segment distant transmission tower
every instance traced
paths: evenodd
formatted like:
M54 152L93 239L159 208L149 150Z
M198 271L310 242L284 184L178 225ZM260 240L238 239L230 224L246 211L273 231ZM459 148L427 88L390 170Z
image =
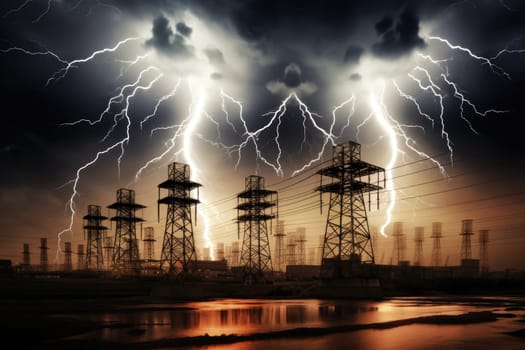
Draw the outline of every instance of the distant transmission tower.
M155 239L154 234L154 228L152 227L145 227L144 230L144 236L143 240L144 250L143 258L146 262L150 262L154 260L155 259L154 248Z
M40 247L40 270L43 272L47 272L49 267L48 262L48 253L47 238L41 238L40 241L41 242Z
M379 197L380 181L384 182L384 169L361 160L361 144L349 142L332 147L332 165L319 170L321 185L316 189L320 192L321 208L322 206L322 193L330 193L330 200L322 255L321 278L334 278L351 277L354 268L363 263L375 264L374 255L368 223L364 193L369 193L368 199L369 207L371 202L370 191L376 191ZM328 177L332 180L327 184L323 184L323 177ZM370 178L375 175L377 180L373 184ZM346 264L349 268L344 268Z
M230 266L235 267L239 266L240 262L240 243L237 241L236 241L232 243L231 253L232 255L231 261L232 259Z
M64 266L63 268L65 272L71 272L73 267L72 258L72 247L71 242L64 242Z
M238 234L240 236L242 222L243 226L243 239L240 264L243 269L243 276L245 283L250 284L253 282L264 281L266 275L272 272L272 265L269 240L267 226L267 221L270 221L276 217L273 212L273 208L277 206L277 192L265 189L264 177L252 175L245 178L245 191L238 194L237 199L238 204L236 208L237 212Z
M287 258L286 265L291 265L289 266L297 265L297 261L296 248L297 246L296 237L295 233L289 231L288 235L288 239L286 247L287 247Z
M394 240L393 251L394 263L399 264L406 261L405 255L406 249L406 240L405 236L403 232L403 222L393 222L393 234Z
M489 271L488 250L489 235L489 231L487 230L480 230L479 232L480 254L480 265L481 273L486 275Z
M442 223L440 222L433 222L432 225L432 233L431 238L433 239L432 252L431 262L431 266L441 266L441 246L440 242L442 235Z
M284 230L284 220L278 220L276 226L276 233L274 234L275 240L275 247L274 260L275 262L274 267L276 271L285 272L285 254L284 239L285 235Z
M144 219L137 217L136 211L146 207L135 202L135 191L130 189L121 188L116 191L117 201L107 207L115 210L115 216L111 217L111 221L115 221L116 223L113 257L113 268L117 273L138 274L140 271L139 250L136 235L136 224Z
M414 265L417 266L421 266L423 263L423 251L424 231L424 227L415 227L415 232L414 241L415 245L414 260Z
M23 245L22 260L22 264L21 269L24 271L28 271L31 269L30 254L30 247L28 243L24 243Z
M113 258L113 254L114 248L113 244L114 244L112 236L106 236L103 238L104 246L103 244L104 253L103 257L104 257L106 269L111 269Z
M192 205L195 209L195 218L197 217L196 210L199 200L197 191L197 198L192 198L192 190L197 189L198 190L201 185L190 180L190 166L186 164L174 162L168 166L168 180L165 181L158 185L159 190L158 211L160 214L160 204L167 205L166 221L162 248L160 262L160 266L161 272L165 272L171 275L178 274L181 270L184 272L191 272L195 267L197 257L194 239L192 217L191 213ZM166 197L160 198L160 190L165 189L169 191Z
M108 218L101 215L101 206L95 205L88 205L88 214L83 217L84 221L84 232L87 239L86 260L86 269L93 269L100 271L103 267L103 237L108 227L102 225L102 222Z
M472 228L472 220L470 219L465 219L467 220L462 220L462 230L460 234L462 236L461 249L461 260L470 259L472 258L471 245L471 236L474 234Z
M300 265L304 265L306 262L306 258L305 243L307 242L306 237L306 229L303 227L298 227L296 230L297 255L297 264Z
M220 242L218 242L216 248L216 258L219 262L220 261L225 259L225 248L224 243Z

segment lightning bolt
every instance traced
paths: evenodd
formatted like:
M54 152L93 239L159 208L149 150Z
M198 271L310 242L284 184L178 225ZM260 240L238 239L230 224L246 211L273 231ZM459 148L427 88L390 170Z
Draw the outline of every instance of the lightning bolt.
M445 139L447 148L449 152L451 161L453 161L453 150L451 141L448 133L445 128L444 113L445 108L443 103L444 95L439 92L442 89L434 83L428 71L423 68L418 66L413 70L417 70L423 72L426 76L429 82L429 85L423 85L422 81L410 73L407 75L416 82L421 90L426 91L430 91L439 101L440 111L438 116L440 121L441 129L441 137Z
M450 49L454 50L458 50L466 53L472 58L485 64L489 66L492 71L497 74L505 77L511 81L511 76L502 68L496 64L490 59L483 56L476 55L468 48L464 47L460 45L456 45L452 44L449 40L442 38L438 36L430 36L426 39L432 40L439 41L447 45Z
M187 163L194 171L195 177L198 181L201 180L201 172L194 160L192 154L192 144L191 140L197 126L201 122L204 112L204 108L206 101L206 97L205 90L201 87L199 87L196 96L196 103L190 120L186 128L183 139L184 149L184 157ZM206 247L210 249L210 256L213 261L215 258L213 249L213 244L210 238L210 225L207 214L201 214L204 222L204 238L206 242ZM200 211L206 210L206 201L205 197L201 197L205 208ZM194 96L193 92L191 96Z
M303 139L301 147L306 143L307 128L309 124L323 136L323 142L317 155L301 167L293 171L291 177L303 171L319 160L322 156L328 143L335 145L338 136L334 135L333 131L336 120L336 112L347 104L352 103L352 110L347 117L347 122L342 128L341 135L349 124L349 120L354 110L353 103L356 98L352 97L342 103L333 110L332 115L333 119L327 132L316 120L316 118L323 118L319 114L312 112L306 104L300 99L296 93L291 93L283 100L275 110L262 114L263 117L269 117L269 119L263 126L258 129L251 131L242 113L243 109L242 103L221 90L221 96L235 104L239 107L239 112L238 117L242 124L242 135L244 139L240 144L229 146L221 144L221 146L230 153L237 152L236 170L242 159L242 150L250 144L255 148L256 161L260 161L271 168L279 176L284 176L284 171L281 163L281 159L283 151L281 145L281 128L282 122L288 111L287 106L292 100L296 103L301 114L303 130ZM263 148L259 143L259 139L262 133L270 129L275 130L276 136L272 139L277 149L275 160L269 160L263 153ZM235 131L237 130L231 121L223 100L222 106L227 118L227 123L230 124Z
M384 131L388 140L391 152L390 159L385 167L386 189L385 189L389 196L389 203L386 212L386 219L380 228L380 233L386 237L385 228L392 222L392 212L395 206L397 197L395 187L393 181L392 169L396 164L398 154L403 152L399 149L398 136L403 140L406 147L415 153L420 157L427 159L434 163L444 177L447 176L444 166L438 161L426 153L416 148L416 141L409 136L404 129L407 127L418 127L413 125L405 125L400 123L389 114L387 107L384 101L385 82L383 81L378 93L371 92L368 101L373 115L378 123ZM394 81L392 84L397 91L401 91ZM416 100L408 99L418 105Z
M9 47L11 48L3 49L1 51L2 53L19 52L32 56L51 56L60 62L67 65L68 61L65 60L55 53L49 50L41 51L32 51L19 47Z
M454 96L460 100L460 116L469 126L470 130L476 134L479 134L473 127L470 121L465 117L464 112L465 114L464 105L466 104L478 115L482 117L486 117L488 113L494 113L499 114L509 112L506 110L488 109L484 111L479 111L477 107L467 98L466 98L464 94L460 92L457 86L454 82L450 80L443 74L441 74L442 79L453 88L454 92Z
M372 93L369 98L369 102L372 112L380 126L381 126L387 135L390 146L391 154L390 158L385 168L386 190L389 195L389 203L386 212L386 220L381 226L379 232L386 238L385 228L392 222L392 212L395 206L396 200L396 193L393 181L392 169L397 161L398 145L396 134L385 113L382 102L384 90L384 85L379 97Z
M195 93L193 85L190 81L187 81L191 93L192 99L187 117L178 125L171 125L167 127L160 127L152 129L152 133L158 130L165 130L174 129L173 135L166 143L166 148L161 154L149 160L139 169L135 175L135 181L139 180L143 172L151 165L158 162L163 159L169 154L175 157L182 154L186 162L192 170L194 178L198 181L201 181L201 171L193 157L192 138L195 136L197 127L203 121L203 116L207 115L204 109L206 102L206 94L204 88L199 86ZM213 249L213 244L210 237L210 223L205 208L199 212L204 223L204 229L203 234L206 245L210 250L211 259L215 259ZM161 97L157 102L155 106L154 111L143 119L140 124L141 128L143 123L156 115L160 104L165 101L175 96L181 82L180 78L171 92ZM181 139L182 145L180 149L175 150L178 139ZM206 209L207 199L201 195L201 201Z
M69 73L70 69L77 67L77 65L88 62L92 60L97 56L104 53L113 52L117 50L123 45L131 41L139 40L141 37L130 37L120 41L115 45L113 47L100 49L95 51L87 57L79 59L74 60L67 62L66 66L53 73L51 77L47 80L46 85L47 86L53 81L58 81L63 78Z
M95 156L89 161L77 169L74 179L67 182L72 185L72 193L67 203L70 213L69 222L69 226L58 233L57 261L61 250L60 251L62 235L69 232L72 233L76 215L75 204L75 199L78 195L78 186L82 172L90 167L98 161L101 156L105 155L118 148L121 150L117 159L118 172L120 173L121 162L125 152L125 145L130 141L130 129L132 122L129 113L130 102L137 92L151 89L152 87L163 75L162 73L158 73L156 77L150 80L148 84L144 85L140 85L140 83L144 74L153 68L149 68L142 71L138 78L133 84L127 85L122 89L120 97L123 98L124 105L119 113L115 114L125 121L125 136L116 142L102 150L97 152ZM132 88L131 92L124 98L123 91L128 88ZM98 122L102 119L102 115L101 118L93 123L90 120L90 125ZM77 121L68 125L76 125L81 121ZM80 120L85 122L85 119Z
M220 89L221 109L224 114L226 126L231 128L240 139L237 144L227 145L221 142L221 123L205 111L207 92L201 84L195 84L188 80L188 86L191 93L191 101L188 114L179 124L150 128L150 135L163 130L171 133L161 152L149 160L136 172L134 180L138 181L147 168L168 156L177 157L182 156L192 169L197 180L202 179L203 173L195 160L193 142L195 137L225 150L229 156L236 154L235 170L240 164L247 146L253 147L258 170L260 163L268 166L279 176L284 176L282 160L284 151L282 146L283 124L292 103L300 112L303 137L300 147L301 152L308 141L308 133L312 130L321 136L321 141L313 156L291 172L292 177L304 171L320 160L329 145L334 145L349 129L356 109L357 97L353 95L331 109L331 113L327 118L315 112L293 92L281 101L277 108L261 115L266 120L259 129L251 130L241 102ZM106 108L94 119L82 118L72 122L62 123L61 126L76 126L82 124L97 125L107 116L113 116L113 123L100 141L106 143L119 127L124 127L125 135L100 150L88 161L75 170L75 176L64 185L71 185L72 191L66 204L69 214L69 225L58 234L58 257L62 235L72 231L76 214L75 202L82 173L95 164L102 157L116 151L119 176L126 147L131 139L131 127L134 123L129 110L132 100L141 92L151 90L164 75L159 68L151 66L141 70L134 81L120 86L107 101ZM485 117L489 114L500 114L508 111L493 108L484 110L476 106L449 75L448 64L454 58L436 59L429 55L418 54L421 58L437 66L442 73L438 75L421 66L416 66L407 76L410 81L416 83L421 92L430 93L439 102L439 114L434 117L427 113L416 97L403 90L395 79L390 82L398 96L415 106L420 117L430 122L433 129L435 121L439 120L440 134L453 161L453 144L446 129L444 100L447 96L446 90L453 91L453 95L459 102L460 116L468 125L472 132L477 133L466 115L467 108L478 116ZM445 178L447 174L442 164L418 148L415 140L408 132L414 129L426 131L421 125L405 125L390 114L384 99L386 84L383 80L380 88L371 90L367 96L367 104L371 110L368 116L358 124L356 136L358 140L361 128L374 119L385 134L390 152L390 157L385 168L386 190L390 198L385 221L379 231L385 236L385 228L390 224L397 197L392 172L400 154L405 154L400 147L405 147L410 151L434 163ZM118 52L127 43L141 39L137 37L128 37L111 46L94 51L89 56L72 60L64 59L50 50L32 51L17 46L0 51L4 53L18 52L33 56L51 56L60 68L47 79L45 86L56 83L68 75L71 70L96 59L99 55ZM492 57L479 56L469 49L438 36L428 36L428 40L445 44L451 51L458 51L487 66L496 74L510 80L512 76L495 62L503 55L525 53L525 49L503 49ZM138 122L141 131L157 115L161 105L177 95L183 78L178 78L171 91L157 99L153 110ZM117 80L128 74L130 69L147 58L149 53L129 59L116 59L122 66ZM215 125L217 132L217 141L209 141L197 131L206 120ZM204 226L204 238L214 260L210 230L210 224L206 210L201 210ZM271 143L277 152L270 157L260 139L265 132L274 132ZM26 0L21 5L6 12L4 18L21 11L33 1ZM32 23L37 23L50 12L53 0L47 0L47 7ZM228 108L229 103L235 105L237 109L235 116ZM79 0L70 10L77 9L84 0ZM98 5L113 7L97 0ZM349 112L344 116L340 115L347 107ZM208 201L202 197L203 204Z
M39 22L44 16L48 14L51 9L51 4L53 0L48 0L46 9L36 18L31 22L34 23L34 24Z

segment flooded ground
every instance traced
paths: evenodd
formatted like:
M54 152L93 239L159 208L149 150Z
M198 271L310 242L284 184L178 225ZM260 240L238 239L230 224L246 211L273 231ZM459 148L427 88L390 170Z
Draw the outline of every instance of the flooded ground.
M382 301L226 299L210 301L179 303L126 303L114 306L106 311L100 309L69 313L57 313L53 317L99 326L76 335L65 337L53 343L73 346L86 345L86 347L139 349L154 348L161 349L182 348L233 349L366 349L495 349L525 349L525 338L510 333L525 330L525 297L479 297L467 298L450 296L435 298L398 298Z

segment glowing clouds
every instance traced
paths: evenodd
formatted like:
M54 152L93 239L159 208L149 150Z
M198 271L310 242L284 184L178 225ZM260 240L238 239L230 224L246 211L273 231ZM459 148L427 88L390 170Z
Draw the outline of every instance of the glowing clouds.
M293 62L285 67L283 76L281 80L275 81L271 81L266 84L266 88L273 94L278 95L284 97L291 94L296 94L300 96L307 96L312 94L317 91L317 87L315 83L306 81L302 81L302 69L295 63Z

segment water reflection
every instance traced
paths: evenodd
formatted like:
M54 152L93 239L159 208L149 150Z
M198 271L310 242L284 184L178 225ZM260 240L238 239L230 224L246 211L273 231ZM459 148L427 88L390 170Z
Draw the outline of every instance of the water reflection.
M270 332L296 328L321 327L326 328L346 325L376 323L432 315L446 314L450 315L482 310L493 310L495 305L467 305L463 303L431 303L400 299L380 302L338 300L334 301L318 300L223 300L177 304L147 304L124 308L118 312L77 316L101 322L106 326L103 330L83 335L82 337L99 339L107 341L128 342L151 341L184 337L192 337L205 335L216 336L233 334L240 335ZM387 338L407 335L407 329L433 328L431 326L420 326L413 325L380 332ZM377 340L368 338L375 331L359 331L346 335L360 344L372 344ZM345 337L338 335L330 335L323 341L316 340L308 343L308 348L319 342L319 349L332 348L332 341ZM244 345L237 344L229 348L243 349ZM455 334L450 326L450 334ZM432 333L439 337L439 332Z

